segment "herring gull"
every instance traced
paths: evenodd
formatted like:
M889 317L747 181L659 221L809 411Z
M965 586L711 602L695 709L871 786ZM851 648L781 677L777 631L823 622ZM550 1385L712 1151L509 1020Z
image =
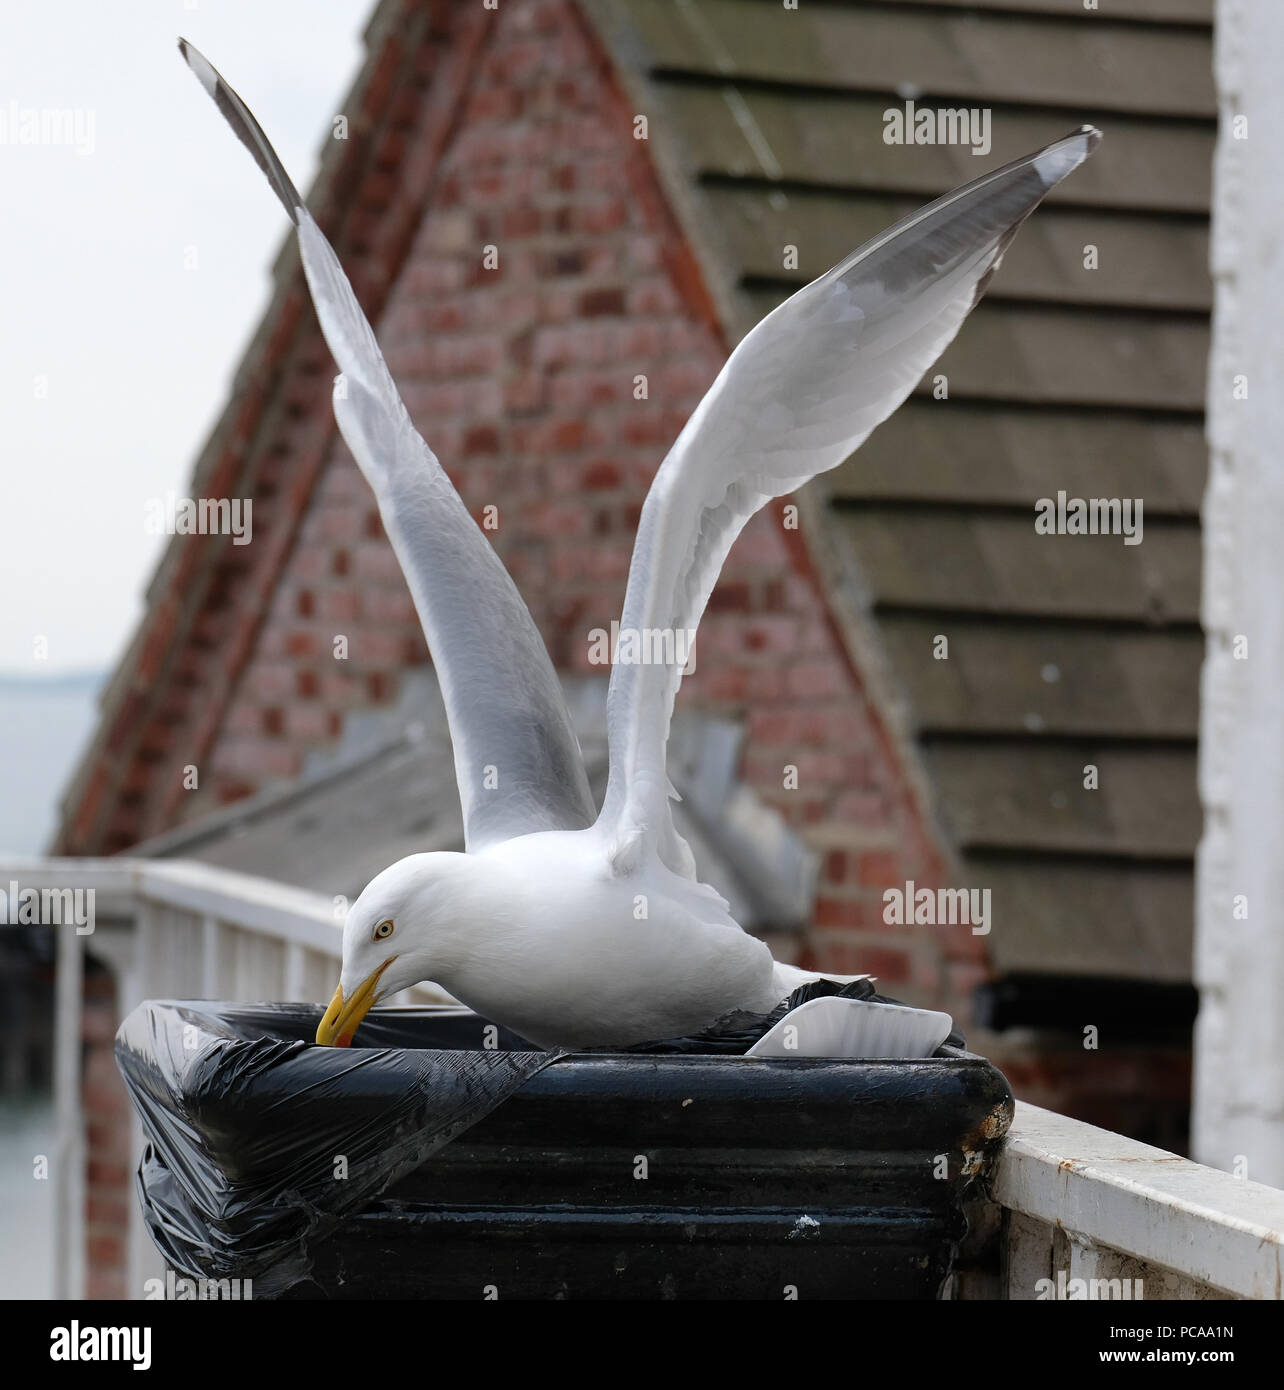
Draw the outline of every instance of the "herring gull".
M376 875L347 913L339 984L317 1031L317 1042L347 1046L368 1010L382 998L422 981L433 981L471 1008L543 1047L623 1046L695 1033L734 1012L769 1013L800 984L822 978L774 960L767 945L742 930L715 889L698 881L692 856L671 818L665 744L686 654L683 641L651 645L649 660L613 663L608 698L609 777L601 811L595 807L562 689L536 626L507 571L411 420L341 266L251 112L202 55L180 39L182 55L267 177L296 228L305 274L324 336L340 370L332 402L340 431L372 489L423 625L447 712L465 828L465 851L413 854ZM1096 147L1100 133L1087 126L940 198L870 241L768 314L736 347L662 462L641 512L619 632L693 635L730 547L754 512L845 460L903 401L955 336L1025 217Z

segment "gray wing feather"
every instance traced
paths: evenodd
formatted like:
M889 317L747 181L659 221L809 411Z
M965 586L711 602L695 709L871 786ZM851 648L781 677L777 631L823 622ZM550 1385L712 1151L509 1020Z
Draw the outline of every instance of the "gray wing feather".
M1088 127L950 193L877 237L767 315L738 345L661 465L645 503L632 559L621 626L623 632L695 631L730 546L756 510L843 461L898 407L957 333L1019 227L1051 188L1084 160L1099 140L1098 131ZM628 872L650 849L677 869L680 861L666 795L665 748L681 665L616 665L612 672L608 710L610 775L601 817L615 871Z
M581 829L593 824L595 808L562 689L535 623L501 561L468 513L447 475L412 423L379 350L375 336L330 245L313 220L251 111L196 49L180 39L182 55L265 174L296 226L305 272L323 333L340 369L333 404L340 430L376 495L384 525L405 574L434 660L448 718L469 851L535 831Z

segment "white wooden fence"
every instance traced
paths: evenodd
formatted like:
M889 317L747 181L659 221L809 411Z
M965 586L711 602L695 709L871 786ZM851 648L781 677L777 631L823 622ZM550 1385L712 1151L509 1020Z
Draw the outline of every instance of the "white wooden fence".
M1028 1299L1042 1297L1242 1298L1273 1299L1284 1297L1284 1193L1020 1102L1009 1138L985 1184L1000 1212L1003 1276L997 1287L958 1280L953 1296ZM205 865L172 861L46 860L0 865L0 885L96 890L96 921L91 936L59 928L55 1061L57 1130L55 1219L60 1297L78 1298L83 1288L84 1214L84 1140L80 1096L80 1010L83 949L114 969L122 1015L146 997L326 1001L334 989L341 936L332 902L318 895ZM133 1202L129 1288L140 1297L146 1279L161 1272ZM414 992L415 999L444 999L432 991ZM142 1150L135 1119L133 1152Z
M1003 1296L1010 1299L1139 1297L1146 1301L1178 1299L1279 1299L1284 1296L1284 1192L1018 1101L1015 1120L988 1185L994 1201L1003 1208Z
M84 951L88 950L114 973L120 1017L147 998L200 998L234 1000L328 1002L337 981L342 922L330 898L195 862L112 859L48 859L0 864L0 886L18 885L20 889L94 891L93 930L81 936L71 925L57 926L57 969L54 1054L55 1126L54 1164L55 1294L63 1298L81 1297L85 1282L85 1145L81 1093L81 998ZM147 1279L163 1272L131 1195L128 1288L140 1297ZM131 1117L131 1150L136 1160L143 1142L136 1115ZM431 1000L445 997L430 990L416 990L404 997Z

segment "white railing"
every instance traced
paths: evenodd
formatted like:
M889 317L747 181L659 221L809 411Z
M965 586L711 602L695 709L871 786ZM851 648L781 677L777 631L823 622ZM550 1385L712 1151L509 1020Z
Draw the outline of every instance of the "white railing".
M953 1297L1031 1299L1042 1297L1284 1298L1284 1193L1030 1105L1018 1102L1014 1124L996 1162L983 1180L999 1234L1001 1278L957 1277ZM147 997L325 1001L334 988L342 934L331 901L320 895L202 864L170 861L48 859L0 866L0 889L16 880L23 888L95 889L96 923L91 936L59 929L55 1062L57 1141L55 1221L61 1297L78 1297L84 1286L84 1150L80 1063L81 953L86 947L115 972L121 1016ZM161 1270L132 1200L129 1287L139 1297L145 1280ZM140 1153L142 1137L134 1117L131 1152ZM407 997L431 1000L446 997L426 989Z
M337 983L342 923L330 898L296 888L194 862L111 859L43 859L0 864L0 887L94 893L92 930L81 936L72 925L58 925L54 1055L55 1127L53 1178L56 1297L78 1298L85 1289L85 1126L81 1098L82 1076L81 1011L84 950L109 967L114 976L120 1018L148 997L326 1002ZM147 1279L162 1273L159 1258L148 1240L136 1202L130 1201L128 1289L140 1297ZM136 1160L142 1146L141 1129L131 1107L131 1152ZM433 1000L445 997L432 991L412 991L405 998Z
M1026 1300L1039 1298L1278 1299L1284 1296L1284 1191L1262 1185L1019 1101L1015 1119L987 1186L1002 1211L1003 1278L998 1296Z

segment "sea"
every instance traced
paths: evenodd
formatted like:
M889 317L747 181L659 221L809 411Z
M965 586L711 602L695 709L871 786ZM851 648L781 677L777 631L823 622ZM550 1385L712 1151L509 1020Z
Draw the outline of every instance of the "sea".
M93 729L102 675L92 673L44 678L0 675L0 861L44 853L55 831L58 803L68 778ZM42 1166L52 1167L53 1120L52 1097L45 1091L0 1095L0 1252L0 1300L49 1298L53 1289L52 1228L52 1182L40 1176Z
M48 1298L53 1294L53 1184L50 1175L53 1164L54 1121L51 1097L37 1094L24 1097L0 1096L0 1251L6 1252L0 1262L0 1300Z
M104 679L99 672L40 678L0 675L0 857L29 856L45 852L55 830L58 803L70 774L95 725L97 695Z

